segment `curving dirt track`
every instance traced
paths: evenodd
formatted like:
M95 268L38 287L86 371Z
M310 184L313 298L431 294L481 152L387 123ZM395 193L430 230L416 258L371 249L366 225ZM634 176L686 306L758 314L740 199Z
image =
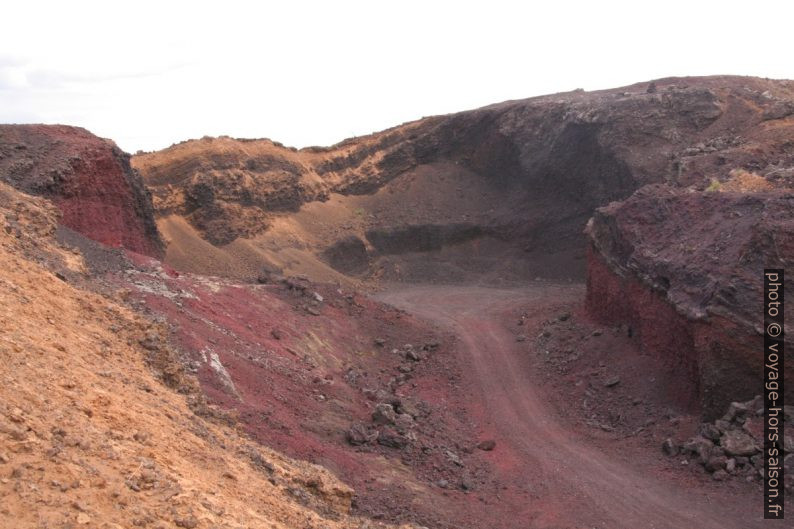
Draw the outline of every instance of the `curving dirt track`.
M511 307L531 305L526 331L529 336L538 331L542 322L564 304L573 305L583 294L583 285L540 285L508 290L478 287L426 286L395 289L379 294L382 300L453 330L460 337L459 360L468 373L474 412L482 430L497 439L497 449L490 453L495 467L506 481L521 483L531 492L523 512L505 513L499 508L494 509L493 527L666 529L738 529L784 527L784 521L766 521L761 518L762 495L748 490L738 498L735 491L694 488L679 476L649 472L653 465L621 456L619 445L614 451L604 452L557 416L546 395L539 392L525 353L520 355L514 335L505 326Z

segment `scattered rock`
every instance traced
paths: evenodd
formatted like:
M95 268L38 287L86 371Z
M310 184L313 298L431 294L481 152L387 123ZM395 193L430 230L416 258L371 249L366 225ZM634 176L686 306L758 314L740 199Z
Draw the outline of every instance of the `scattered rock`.
M394 422L396 427L399 432L404 433L414 427L415 423L413 419L408 413L402 413L398 414Z
M729 477L728 473L724 470L717 470L712 474L712 478L716 481L723 481Z
M376 407L372 415L372 419L375 424L394 424L397 418L397 415L392 405L385 403L379 403Z
M187 516L177 517L174 520L174 524L185 529L195 529L198 525L198 520L195 516L191 515L185 515Z
M701 436L714 442L718 442L720 439L722 433L720 429L713 424L709 423L702 423L699 428L699 432Z
M728 458L724 456L713 456L706 462L705 467L707 471L712 472L725 469L727 464Z
M406 358L411 360L414 361L421 361L423 358L420 353L411 348L406 353Z
M377 440L380 445L398 449L404 448L409 442L408 438L391 428L385 427L380 433Z
M745 419L750 410L749 406L746 403L732 402L729 407L728 411L726 413L722 418L725 421L730 422L738 419L739 420Z
M604 384L605 387L609 387L609 388L617 386L621 381L619 377L617 376L613 376L605 381Z
M464 464L457 454L449 450L445 450L445 455L449 461L458 466L464 466Z
M301 277L286 277L283 281L286 286L291 290L296 290L302 292L308 288L309 284L308 279Z
M491 439L481 441L482 442L478 443L477 448L484 451L491 451L495 449L496 444L495 440Z
M405 399L400 399L396 404L396 411L401 414L407 414L415 420L420 417L423 413L418 404L414 401Z
M729 430L731 425L730 426L730 422L721 419L714 422L714 426L719 430L721 434Z
M683 445L682 450L685 453L689 453L697 456L698 460L701 464L705 464L709 459L711 457L714 445L711 441L700 436L694 438L689 440Z
M279 340L281 340L284 336L282 331L278 329L272 329L271 331L271 335L274 339Z
M679 452L679 447L672 439L668 438L662 443L662 452L668 456L676 456Z
M758 451L758 447L754 439L748 434L741 430L729 430L724 433L720 439L720 444L727 454L734 456L750 456L754 454Z

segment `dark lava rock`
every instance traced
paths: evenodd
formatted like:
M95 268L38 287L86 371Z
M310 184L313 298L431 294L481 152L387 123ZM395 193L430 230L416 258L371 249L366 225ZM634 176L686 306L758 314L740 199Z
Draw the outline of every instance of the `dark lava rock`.
M346 438L349 444L354 445L354 446L367 444L373 442L378 439L378 431L371 429L367 426L361 423L354 423L346 433Z
M407 437L403 435L391 428L385 426L381 431L378 437L378 443L381 445L397 449L401 449L408 445L409 441Z
M702 423L699 428L699 432L701 436L715 443L719 441L722 433L719 428L714 425L710 423Z
M489 440L484 440L479 443L478 442L477 448L484 451L491 451L495 449L496 444L495 440L491 439L487 439Z
M691 439L682 445L682 452L695 455L701 464L705 464L711 457L715 447L713 443L707 439L699 436Z
M376 407L372 414L372 419L375 424L395 424L397 417L397 415L392 405L385 403L379 403Z
M722 470L726 468L728 458L724 456L713 456L708 460L704 466L710 472L714 472L718 470Z
M756 442L749 434L741 430L728 430L720 439L720 444L727 454L734 456L751 456L760 450Z
M726 480L729 476L729 474L724 470L717 470L712 474L712 478L716 481L722 481Z
M679 449L678 445L669 438L662 443L662 450L664 454L670 456L674 456L679 453Z

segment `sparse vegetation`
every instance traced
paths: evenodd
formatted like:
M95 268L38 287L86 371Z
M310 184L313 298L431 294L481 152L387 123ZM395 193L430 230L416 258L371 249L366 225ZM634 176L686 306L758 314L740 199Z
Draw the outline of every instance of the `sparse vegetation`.
M705 190L707 192L716 192L721 191L723 186L721 182L719 180L715 179L711 179L711 181L709 185Z
M741 192L757 192L772 189L772 185L762 176L756 173L744 169L738 168L731 171L729 180L724 184L724 191Z
M750 193L768 190L774 187L762 176L756 173L739 168L735 168L729 173L729 177L724 183L713 177L705 190L707 192L735 192Z

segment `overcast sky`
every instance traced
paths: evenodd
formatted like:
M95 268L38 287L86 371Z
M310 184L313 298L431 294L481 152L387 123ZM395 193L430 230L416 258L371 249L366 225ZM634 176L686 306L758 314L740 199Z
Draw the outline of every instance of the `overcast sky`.
M671 75L735 74L794 79L792 29L794 2L710 2L706 1L624 2L515 2L349 1L209 2L33 1L5 2L0 20L0 123L38 122L76 124L115 141L127 151L160 149L180 140L204 136L267 137L294 146L325 145L429 115L447 113L511 99L581 88L588 90L618 86Z

